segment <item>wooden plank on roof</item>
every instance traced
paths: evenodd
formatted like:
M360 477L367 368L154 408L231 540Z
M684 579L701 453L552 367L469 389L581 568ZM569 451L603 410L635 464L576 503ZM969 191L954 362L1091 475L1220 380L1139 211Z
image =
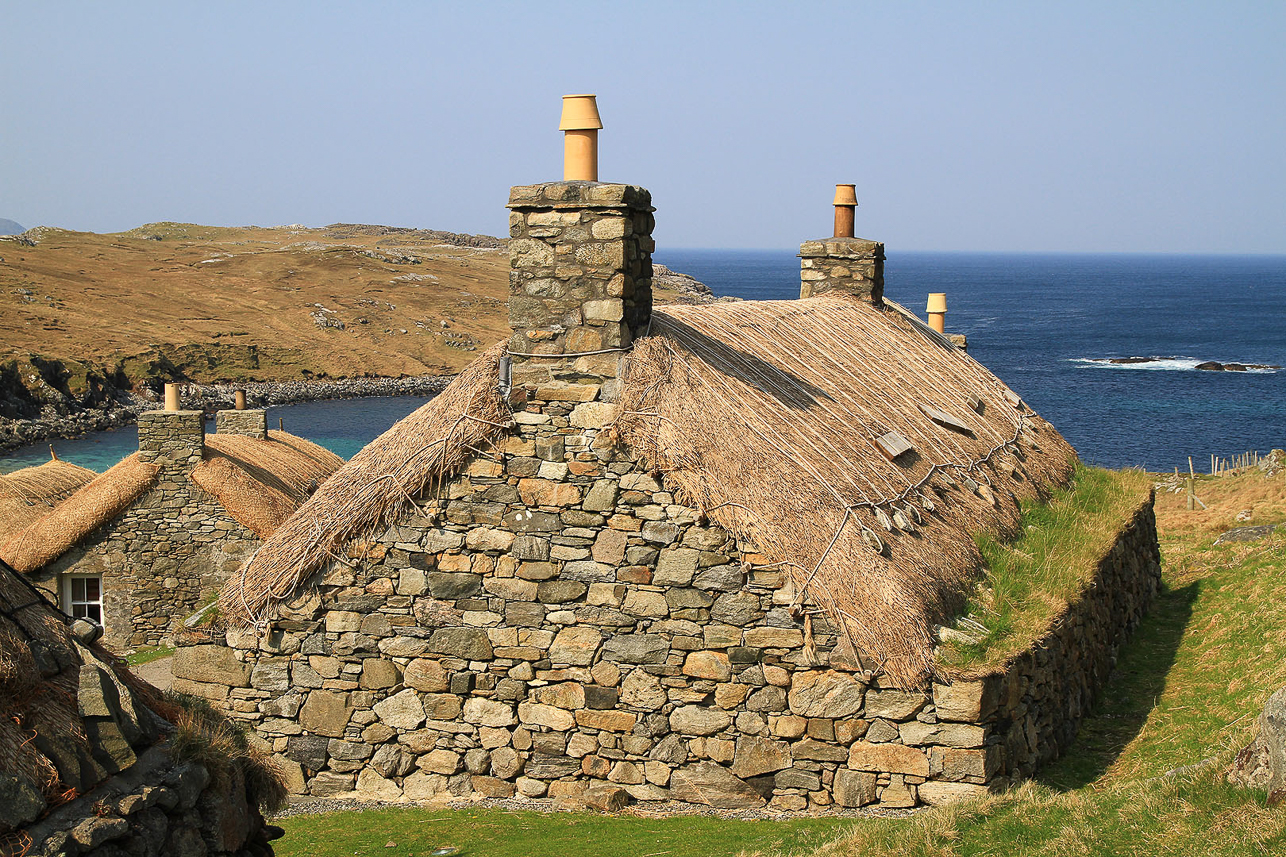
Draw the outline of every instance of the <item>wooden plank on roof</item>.
M1004 393L1004 397L1014 408L1023 409L1024 404L1021 398L1011 390L1005 388Z
M892 460L914 449L913 445L904 437L896 432L889 432L875 439L876 445L886 457Z
M974 434L973 429L969 426L953 416L932 405L918 403L919 409L933 421L958 432L970 435Z

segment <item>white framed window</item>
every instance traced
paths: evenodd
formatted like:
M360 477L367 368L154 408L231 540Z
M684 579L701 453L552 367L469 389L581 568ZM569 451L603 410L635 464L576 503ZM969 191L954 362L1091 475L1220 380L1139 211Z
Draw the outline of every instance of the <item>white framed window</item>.
M72 617L89 619L100 625L103 625L102 610L102 575L67 575L64 579L63 603L65 612Z

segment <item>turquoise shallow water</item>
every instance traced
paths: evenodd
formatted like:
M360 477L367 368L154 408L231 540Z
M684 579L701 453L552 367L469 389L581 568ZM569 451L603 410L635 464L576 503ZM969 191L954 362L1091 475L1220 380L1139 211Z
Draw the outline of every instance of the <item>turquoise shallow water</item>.
M429 401L431 397L408 396L323 400L273 407L268 410L269 427L275 429L281 421L287 431L306 437L347 459L400 419ZM101 472L137 449L137 430L135 425L114 430L91 433L80 438L51 441L59 458ZM49 441L18 449L0 460L0 474L49 460ZM213 420L207 423L207 431L214 432Z

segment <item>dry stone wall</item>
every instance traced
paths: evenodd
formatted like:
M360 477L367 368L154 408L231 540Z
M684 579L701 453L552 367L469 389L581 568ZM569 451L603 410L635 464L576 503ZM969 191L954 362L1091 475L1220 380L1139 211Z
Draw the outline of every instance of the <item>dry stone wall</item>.
M792 611L794 586L783 572L675 499L657 479L599 438L614 409L599 385L550 382L529 389L515 428L491 456L479 456L438 495L416 498L418 512L404 516L372 543L354 546L349 565L336 565L261 633L244 629L180 649L175 662L175 689L207 697L250 724L290 770L294 788L321 797L357 791L379 799L424 799L435 795L572 796L603 786L624 789L636 800L681 800L721 807L762 807L790 811L873 804L900 807L943 802L1002 785L1060 751L1110 667L1112 653L1155 591L1158 566L1150 503L1140 511L1099 571L1099 578L1052 636L1002 672L920 692L887 687L841 653L834 627L820 611Z
M232 434L246 436L259 439L267 439L267 423L266 410L260 409L245 409L241 410L221 410L216 412L216 432L225 435Z
M573 181L514 187L510 196L510 326L513 331L509 346L515 362L515 380L537 382L559 368L584 374L587 365L538 359L529 363L520 355L582 354L626 347L647 327L652 307L652 231L654 222L649 191L635 186ZM599 361L614 374L615 360Z

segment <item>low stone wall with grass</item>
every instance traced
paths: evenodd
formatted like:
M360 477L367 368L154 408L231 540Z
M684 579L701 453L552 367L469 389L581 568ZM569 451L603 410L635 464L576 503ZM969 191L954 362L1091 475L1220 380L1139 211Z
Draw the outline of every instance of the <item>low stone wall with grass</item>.
M522 413L499 458L479 457L438 494L416 497L416 507L370 543L350 545L349 560L316 581L261 629L235 629L182 640L174 662L175 690L203 697L251 726L288 775L293 791L318 796L358 794L381 800L419 800L441 795L576 797L608 789L640 801L678 800L720 807L807 811L837 806L937 804L1002 786L1059 753L1109 671L1114 654L1156 590L1160 566L1150 500L1138 508L1073 604L1035 646L989 671L920 691L897 690L845 653L833 625L819 609L792 610L794 586L782 570L683 504L621 450L593 443L611 411L595 400L599 387L552 382L537 392L540 410Z
M1029 777L1041 766L1061 755L1071 744L1081 723L1114 667L1119 649L1142 620L1160 588L1161 570L1152 495L1136 510L1077 597L1055 622L1051 630L1020 655L1014 656L978 680L957 686L975 688L970 692L981 700L989 747L995 747L994 757L987 760L988 781L1001 782Z

